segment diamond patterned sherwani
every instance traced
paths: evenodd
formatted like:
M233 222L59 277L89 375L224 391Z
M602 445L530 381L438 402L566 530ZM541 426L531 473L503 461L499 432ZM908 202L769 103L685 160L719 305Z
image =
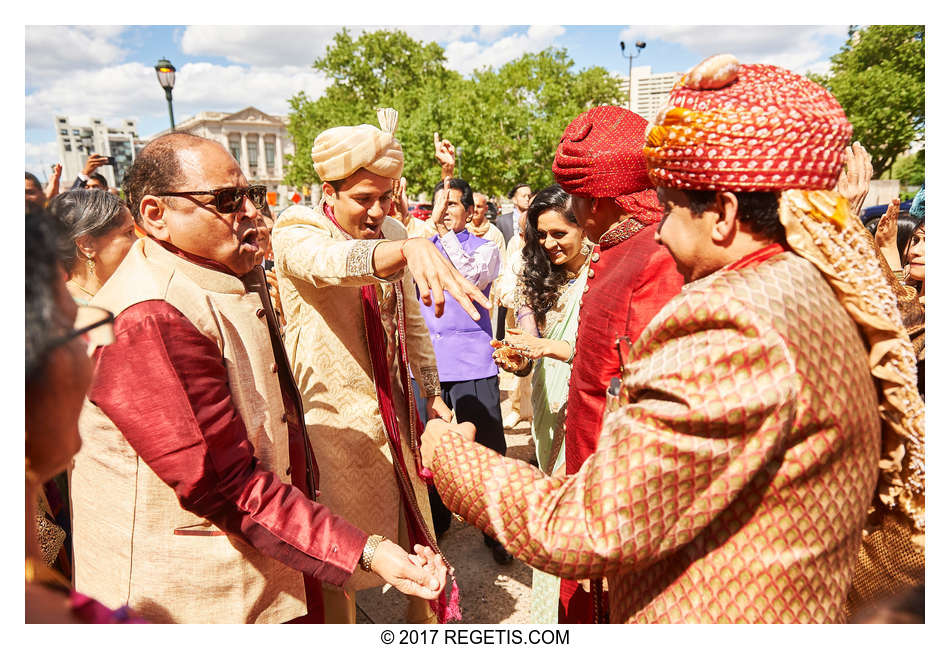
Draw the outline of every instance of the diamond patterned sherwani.
M550 479L526 463L504 458L454 435L447 435L436 449L433 468L439 490L447 506L498 538L512 553L536 568L567 578L608 577L612 622L839 622L876 477L880 438L877 399L860 333L817 270L808 261L784 252L754 267L719 272L688 285L656 316L633 347L625 372L623 408L606 417L598 448L575 475Z

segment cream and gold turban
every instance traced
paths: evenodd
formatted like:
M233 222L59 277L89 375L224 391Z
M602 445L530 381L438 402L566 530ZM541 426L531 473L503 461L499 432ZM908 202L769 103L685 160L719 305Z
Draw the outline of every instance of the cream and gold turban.
M341 126L328 129L319 134L315 139L311 152L314 168L322 181L333 181L348 177L359 169L364 168L375 174L396 180L401 176L404 164L404 158L401 146L392 133L367 124L355 126Z

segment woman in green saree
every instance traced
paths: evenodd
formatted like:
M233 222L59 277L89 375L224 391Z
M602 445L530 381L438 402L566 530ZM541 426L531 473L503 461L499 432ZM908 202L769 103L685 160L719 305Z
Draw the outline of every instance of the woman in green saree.
M518 328L509 330L504 342L494 341L496 362L504 369L524 376L534 366L532 385L533 405L532 431L539 468L548 475L560 470L564 462L563 426L580 304L587 278L587 267L592 246L585 240L582 227L577 223L570 206L570 196L559 185L552 185L538 192L528 209L523 251L524 265L519 284L520 306L517 317ZM533 573L531 623L557 623L559 579L534 569Z

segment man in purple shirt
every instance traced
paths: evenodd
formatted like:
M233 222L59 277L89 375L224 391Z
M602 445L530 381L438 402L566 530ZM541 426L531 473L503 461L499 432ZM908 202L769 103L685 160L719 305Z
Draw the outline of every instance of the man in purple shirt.
M488 310L476 304L481 319L475 321L450 297L446 295L445 312L441 318L436 318L433 308L420 304L422 314L429 329L438 366L443 401L454 410L457 421L474 423L478 431L475 441L504 455L507 449L502 421L497 367L492 358L493 348L489 345L492 338L491 323ZM463 276L477 286L487 297L501 267L501 254L496 244L472 234L465 228L474 213L474 196L468 182L457 178L445 178L435 187L432 220L438 234L430 239ZM441 501L436 490L430 486L430 501L436 534L441 535L450 527L451 514ZM496 563L505 564L512 562L512 556L492 537L484 535L485 542L491 549Z

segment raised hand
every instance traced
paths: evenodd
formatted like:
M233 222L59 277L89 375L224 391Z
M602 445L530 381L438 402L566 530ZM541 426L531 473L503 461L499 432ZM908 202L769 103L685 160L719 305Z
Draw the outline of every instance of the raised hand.
M401 177L397 182L394 188L394 192L395 198L394 203L395 209L403 224L408 224L410 216L409 211L409 204L406 187L407 183L405 177Z
M443 591L445 584L446 568L440 557L433 558L428 554L410 555L400 546L387 539L380 542L373 557L371 570L402 593L430 600L435 599ZM417 545L414 550L418 553L421 546Z
M445 139L440 139L438 132L434 132L434 144L435 156L443 171L443 178L452 176L456 165L456 156L455 149L451 142Z
M100 167L104 165L108 162L108 157L93 153L92 153L87 159L83 169L83 174L88 177Z
M278 282L275 269L270 269L265 271L266 282L268 287L268 291L271 298L273 308L280 322L281 326L286 326L286 321L283 313L278 286Z
M60 182L62 171L62 164L57 163L53 168L50 180L49 181L45 190L45 194L48 202L58 194L60 189Z
M870 182L873 172L870 156L860 143L855 141L852 146L846 148L846 162L839 177L836 188L848 201L853 213L857 215L860 211L870 187Z
M447 202L450 189L449 184L450 180L449 177L444 177L442 181L442 190L435 196L431 218L433 223L440 237L446 235L448 230L443 221L444 216L447 209Z
M900 253L897 247L897 219L899 212L899 198L893 198L890 203L884 215L880 218L875 234L875 242L887 261L891 269L896 270L901 269Z

